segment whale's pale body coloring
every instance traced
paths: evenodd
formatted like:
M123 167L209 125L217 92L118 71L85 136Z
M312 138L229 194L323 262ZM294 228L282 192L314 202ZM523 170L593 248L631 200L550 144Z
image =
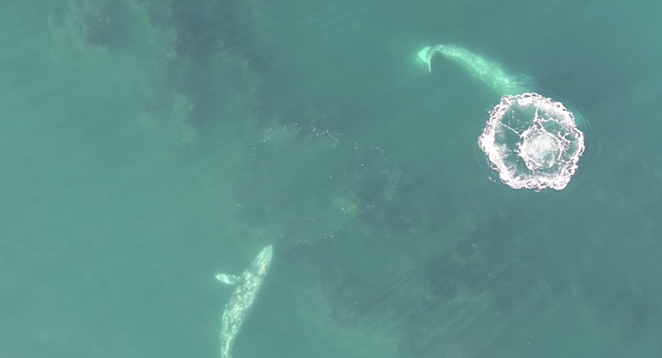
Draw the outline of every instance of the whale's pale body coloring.
M220 338L221 358L231 358L233 345L245 319L255 300L268 270L272 258L273 250L271 244L261 250L248 269L247 269L239 276L224 274L217 274L216 278L223 283L236 285L235 290L230 300L226 305L222 315Z

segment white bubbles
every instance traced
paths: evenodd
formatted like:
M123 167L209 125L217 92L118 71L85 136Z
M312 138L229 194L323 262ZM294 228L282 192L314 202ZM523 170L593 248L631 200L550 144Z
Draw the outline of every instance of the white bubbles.
M584 135L577 127L575 115L561 103L533 92L531 82L527 76L510 74L500 65L458 46L444 44L431 47L426 47L417 53L418 60L426 64L431 72L431 61L434 54L438 53L445 58L460 65L473 77L481 81L500 96L502 101L490 111L490 117L482 134L479 138L479 146L487 156L492 168L498 171L502 182L515 189L532 189L538 191L549 188L560 190L565 188L577 169L579 160L584 151ZM581 114L577 119L582 120Z
M567 186L578 167L579 160L584 151L584 135L577 127L574 115L561 103L535 93L525 93L516 95L504 96L501 100L490 112L490 117L482 134L479 138L479 146L487 156L493 168L498 171L502 182L514 189L533 189L538 191L549 188L561 190Z

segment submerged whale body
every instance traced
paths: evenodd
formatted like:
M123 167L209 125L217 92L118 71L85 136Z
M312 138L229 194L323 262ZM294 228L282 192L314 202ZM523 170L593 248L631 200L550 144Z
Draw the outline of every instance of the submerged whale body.
M418 52L417 58L428 66L429 72L432 69L431 62L432 57L437 53L465 68L471 75L487 85L501 96L522 93L527 91L524 88L523 79L519 76L509 74L503 69L501 65L495 62L486 60L482 57L456 45L447 45L441 44L433 47L428 46Z
M268 270L273 254L273 247L270 245L261 250L248 269L247 269L239 276L220 273L216 275L217 279L225 284L236 285L235 290L230 300L226 305L222 315L221 324L220 340L221 358L231 358L233 345L245 319L256 298Z

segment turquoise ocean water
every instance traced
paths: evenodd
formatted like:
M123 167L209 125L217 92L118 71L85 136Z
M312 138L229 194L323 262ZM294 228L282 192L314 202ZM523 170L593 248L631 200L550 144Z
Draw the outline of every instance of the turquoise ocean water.
M213 279L217 272L241 274L264 245L274 245L272 268L234 346L234 358L421 357L662 357L662 168L660 95L662 79L662 5L657 2L573 1L394 1L64 0L7 3L0 18L0 357L219 357L220 316L234 289ZM435 56L432 74L415 58L419 49L443 43L460 46L501 66L509 73L526 75L534 90L557 99L582 115L587 148L567 189L538 192L511 189L499 181L476 142L499 96L455 63Z

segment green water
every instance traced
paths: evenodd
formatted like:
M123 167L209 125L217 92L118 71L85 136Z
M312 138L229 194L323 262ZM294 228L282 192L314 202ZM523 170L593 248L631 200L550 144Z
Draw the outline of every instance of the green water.
M71 0L56 2L11 2L0 13L0 357L219 357L220 315L233 290L213 279L216 272L241 273L264 245L274 244L274 258L263 288L236 342L234 357L395 357L661 357L662 187L660 86L662 75L661 5L656 2L506 1L409 2L168 0ZM456 64L436 58L432 74L415 59L419 49L441 43L454 44L500 64L509 73L526 75L537 90L582 113L587 149L571 182L564 191L515 191L500 183L476 144L490 109L500 98Z

